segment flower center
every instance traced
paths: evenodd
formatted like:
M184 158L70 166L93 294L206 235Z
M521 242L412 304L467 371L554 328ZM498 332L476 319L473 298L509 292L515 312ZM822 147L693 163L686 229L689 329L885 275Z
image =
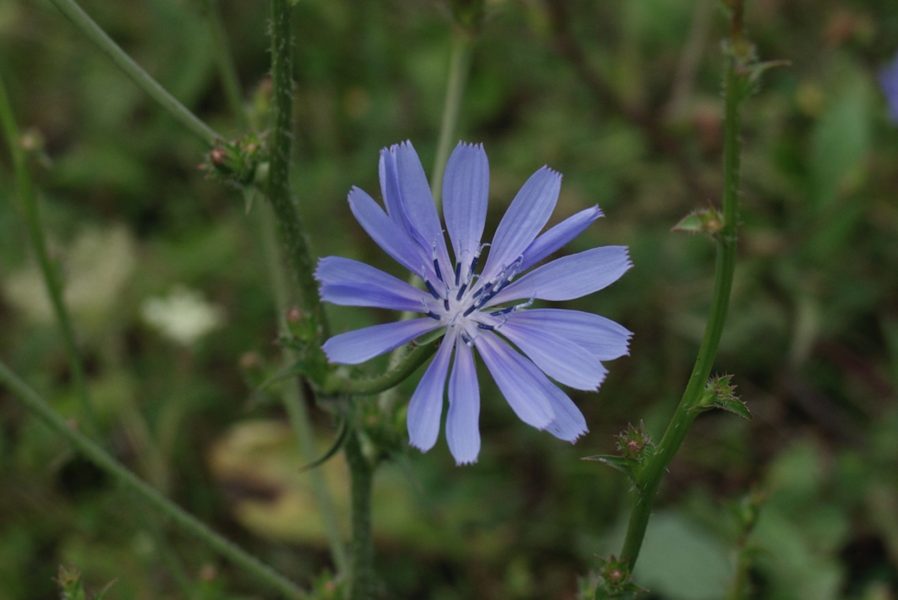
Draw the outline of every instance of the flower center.
M428 305L428 316L437 320L447 327L447 332L461 335L465 343L470 343L480 330L494 330L504 322L501 316L518 309L522 304L488 311L484 309L485 305L512 281L522 263L520 258L503 268L496 276L484 282L475 273L479 256L475 256L467 267L461 262L456 262L453 272L449 277L445 277L438 260L434 258L433 264L436 281L425 280L425 287L434 299Z

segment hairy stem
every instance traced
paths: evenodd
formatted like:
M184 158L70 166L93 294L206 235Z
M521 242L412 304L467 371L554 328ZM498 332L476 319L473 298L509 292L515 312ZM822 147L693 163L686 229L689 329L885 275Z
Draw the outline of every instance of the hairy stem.
M373 597L376 582L373 561L373 546L371 520L371 504L373 484L374 468L365 457L361 446L358 431L349 434L345 448L346 457L350 468L351 484L352 527L351 572L350 600L368 600Z
M283 335L287 333L286 315L288 308L289 288L284 265L275 239L277 234L276 223L270 207L263 204L256 208L259 236L262 243L268 274L278 316L278 328ZM217 58L220 77L227 93L231 110L243 125L248 125L249 119L241 97L239 81L229 48L228 38L220 17L217 0L205 0L208 24L217 47ZM297 380L282 387L281 397L304 463L315 461L317 454L317 444L301 388L301 382ZM337 571L346 572L348 561L331 495L322 473L317 470L311 470L308 475L321 517L333 560ZM285 368L294 363L297 357L285 347L282 360ZM256 189L246 189L245 194L256 194Z
M15 173L16 187L24 213L30 240L38 261L44 284L51 302L52 308L62 334L64 344L69 363L75 390L80 402L81 415L91 433L98 434L99 430L95 414L89 393L72 322L65 304L63 286L49 255L41 211L28 170L24 153L21 146L21 139L4 83L0 78L0 123L10 152Z
M450 64L440 130L431 183L432 194L438 207L441 199L442 182L448 157L456 134L461 103L466 82L470 68L470 56L473 39L471 33L456 25L452 32Z
M175 98L143 69L109 37L101 27L73 0L50 0L83 34L108 56L142 89L162 107L190 131L210 145L222 137L195 115Z
M267 193L277 220L279 236L295 275L302 309L313 316L321 331L322 336L327 336L327 328L314 277L312 262L300 214L292 197L289 176L289 166L292 153L292 118L293 96L292 63L292 30L288 0L271 0L271 41L274 123L271 140L269 182Z
M134 474L86 436L68 425L65 419L60 415L36 392L0 361L0 382L21 401L24 406L59 435L67 440L88 459L122 485L135 493L185 531L203 541L215 550L264 584L288 598L299 599L307 597L307 593L278 572L215 532Z
M636 496L620 558L632 570L637 560L658 488L666 470L682 443L697 413L696 408L711 371L725 323L734 274L739 217L738 212L740 165L740 103L743 98L741 78L734 55L728 55L724 83L725 109L724 136L724 183L723 202L724 224L717 238L717 253L712 303L704 334L693 369L682 397L655 451L638 474Z

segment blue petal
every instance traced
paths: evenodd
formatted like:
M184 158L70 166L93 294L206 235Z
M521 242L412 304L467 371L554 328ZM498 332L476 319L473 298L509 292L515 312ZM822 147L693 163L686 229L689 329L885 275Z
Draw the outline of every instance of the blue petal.
M372 326L340 334L330 338L323 346L324 351L331 362L343 364L359 364L379 355L394 349L410 341L427 332L432 331L440 327L440 323L431 318L420 318Z
M320 260L315 274L316 278L321 284L321 294L322 300L338 305L351 306L368 306L403 311L426 312L429 296L401 280L362 262L340 257L327 257Z
M487 156L482 145L459 143L451 155L447 163L443 185L443 212L448 232L454 250L455 260L467 265L479 251L487 210L489 182L489 166Z
M561 383L580 390L597 390L607 374L606 370L599 361L582 347L576 344L572 344L569 340L539 326L508 320L500 327L499 332L520 348L538 367L548 375Z
M475 339L476 347L496 383L511 407L522 421L538 429L545 429L556 419L551 403L551 397L547 395L541 384L540 378L546 381L550 387L554 387L531 362L498 338L488 332L484 332Z
M537 237L524 252L520 271L522 272L564 246L578 236L591 224L603 214L597 205L576 213Z
M380 153L379 168L379 178L382 192L388 215L398 225L417 243L419 234L416 228L412 225L403 205L395 154L395 146L390 148L383 148Z
M559 258L542 266L527 274L508 286L485 305L492 306L506 302L524 298L529 298L560 301L578 298L602 289L617 280L632 266L626 246L604 246Z
M559 439L573 443L581 436L589 431L586 422L582 413L569 397L556 387L552 386L558 392L552 394L552 406L556 417L546 430Z
M494 236L487 261L482 274L482 279L487 282L503 269L518 259L527 247L531 244L548 220L556 204L561 184L561 175L547 167L542 167L527 180L515 197L502 219Z
M411 445L425 452L432 448L436 442L439 431L448 367L455 339L445 336L435 357L425 372L416 389L410 401L407 418L407 426Z
M574 310L545 308L547 309L531 309L513 312L507 315L503 331L509 324L518 324L540 329L566 339L583 348L599 360L612 360L628 354L629 341L632 335L630 331L621 325L607 318L590 313Z
M544 428L558 438L572 443L588 431L585 419L581 412L567 395L549 380L533 363L509 348L522 372L516 376L523 381L529 380L529 394L546 398L553 412L553 420Z
M448 445L453 456L459 465L472 463L476 461L481 446L479 426L480 397L476 370L471 349L459 338L456 344L455 360L449 381L449 409L446 422L446 436Z
M392 146L389 150L394 156L402 205L410 224L419 233L419 242L432 261L434 251L439 259L443 272L452 272L452 265L449 258L442 229L436 208L422 164L411 142L405 142Z
M353 214L360 225L377 244L391 257L406 268L422 277L426 277L429 272L427 267L431 262L428 256L423 255L420 246L412 241L403 229L388 217L372 198L365 192L359 188L353 187L349 194L348 200Z

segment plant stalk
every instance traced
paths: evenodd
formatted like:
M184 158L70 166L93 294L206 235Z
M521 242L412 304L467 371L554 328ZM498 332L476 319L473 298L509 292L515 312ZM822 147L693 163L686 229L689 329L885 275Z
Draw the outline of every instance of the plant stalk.
M64 301L64 290L56 269L49 255L41 211L29 173L26 158L22 149L20 134L13 113L12 107L2 79L0 79L0 122L10 152L15 173L16 187L24 213L30 240L37 259L46 290L50 299L53 311L61 331L76 393L80 402L81 415L89 431L95 435L100 433L94 409L89 394L73 325Z
M312 315L319 326L321 338L327 336L327 326L316 283L313 276L313 267L301 217L291 194L289 175L289 166L292 154L293 123L292 34L289 0L271 0L271 42L274 122L271 140L269 180L267 194L276 217L280 240L294 273L299 292L301 308L307 313Z
M88 459L122 485L135 493L185 531L203 541L215 550L254 577L261 583L291 599L302 599L307 597L307 592L269 566L218 534L135 475L98 445L76 429L71 428L63 417L56 412L43 398L0 361L0 382L22 402L24 406L53 430L68 441Z
M449 154L452 148L458 125L459 114L465 86L470 70L470 57L473 44L473 34L459 26L454 26L452 32L450 61L446 91L440 129L431 182L431 189L435 202L439 206L441 201L442 183Z
M271 207L263 204L256 208L259 236L261 240L278 318L278 328L283 335L287 332L286 316L289 302L288 284L284 266L276 241L277 231ZM240 92L241 87L229 47L228 38L222 22L217 0L205 0L206 18L215 44L220 79L227 95L231 111L243 126L249 125L249 119ZM302 395L301 382L297 379L282 387L281 397L304 463L315 461L317 444L306 405ZM322 473L313 469L308 476L318 507L336 570L342 574L348 569L348 561L331 495ZM282 360L285 368L297 360L293 353L285 347ZM256 194L255 188L248 188L243 193Z
M74 0L50 0L76 27L120 68L143 90L185 127L209 145L214 144L221 136L195 115L175 98L143 69L117 44L104 31Z
M278 247L274 238L276 229L270 206L262 204L257 207L260 234L262 239L270 280L274 295L280 332L286 333L288 329L285 319L288 308L288 297L287 284ZM301 381L297 378L291 378L282 388L281 396L304 463L311 463L317 458L317 444L307 408L302 394ZM345 573L348 568L347 552L341 536L338 518L335 512L332 496L321 471L314 468L307 473L314 494L336 569L341 573ZM287 368L297 360L296 354L286 347L283 352L283 367Z
M322 393L329 395L341 395L362 396L378 394L391 389L407 378L436 351L441 341L441 337L433 340L421 343L402 355L392 367L380 375L368 378L347 378L331 373L322 387Z
M737 64L734 56L728 54L724 82L725 111L724 132L724 180L723 203L724 224L717 237L717 251L712 302L708 320L694 366L682 397L656 449L639 472L636 479L636 497L620 558L632 572L639 554L658 488L666 470L682 443L697 414L696 408L711 372L725 323L734 275L739 221L740 139L740 105L743 98L740 79L745 76L737 72Z
M345 446L346 458L350 468L351 486L352 530L351 559L350 567L351 571L350 600L369 600L373 597L376 583L373 561L374 557L371 520L374 467L369 463L362 450L358 430L350 433Z

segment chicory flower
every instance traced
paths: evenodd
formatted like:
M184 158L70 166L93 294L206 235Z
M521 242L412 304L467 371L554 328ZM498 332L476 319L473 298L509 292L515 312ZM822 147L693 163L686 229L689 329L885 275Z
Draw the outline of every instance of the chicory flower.
M520 189L501 221L490 245L481 243L487 210L490 165L482 145L459 143L448 160L443 187L443 215L451 247L447 246L444 232L421 162L409 141L381 151L379 173L386 211L364 191L354 187L349 194L349 207L362 228L387 254L423 281L424 290L364 263L341 257L322 258L316 271L323 300L337 305L364 306L420 313L421 317L368 327L334 336L322 346L330 362L357 365L441 328L445 334L409 403L407 425L411 445L425 452L433 447L438 437L447 388L449 400L445 428L449 448L459 465L476 461L480 447L479 419L480 395L475 362L475 350L514 412L525 423L572 443L588 430L582 413L556 382L580 390L598 390L607 372L602 362L628 354L629 330L602 316L574 310L529 307L536 300L568 301L597 291L616 281L631 265L626 246L601 246L536 266L577 236L602 214L597 206L586 208L540 234L557 204L562 175L545 166L535 172Z

